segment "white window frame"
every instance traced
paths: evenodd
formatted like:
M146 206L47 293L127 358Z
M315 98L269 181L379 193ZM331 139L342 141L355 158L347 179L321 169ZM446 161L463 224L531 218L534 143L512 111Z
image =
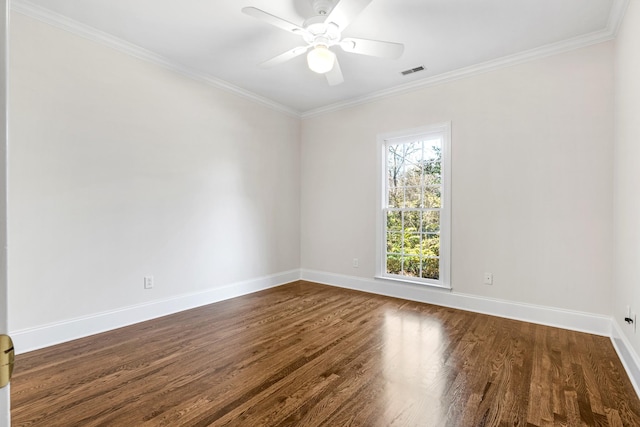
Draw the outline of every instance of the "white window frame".
M377 135L378 151L378 181L376 227L376 278L451 289L450 273L451 267L451 122L445 122L416 128ZM441 177L442 183L440 217L440 242L439 279L431 279L412 277L396 274L386 273L386 221L388 174L387 159L388 145L392 145L422 139L431 134L437 134L442 136L442 152Z

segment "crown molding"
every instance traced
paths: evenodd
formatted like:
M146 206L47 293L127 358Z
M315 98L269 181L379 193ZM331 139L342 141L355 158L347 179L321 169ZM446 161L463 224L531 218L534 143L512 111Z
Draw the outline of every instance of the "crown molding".
M207 74L196 71L183 66L151 51L125 41L107 33L36 5L26 0L11 0L11 10L43 22L87 39L107 46L139 59L155 64L190 78L250 100L274 110L298 118L301 114L295 110L264 97Z
M26 0L11 0L12 10L125 53L171 70L195 80L240 96L272 109L297 118L308 118L380 100L389 97L457 80L577 49L611 40L615 38L621 25L630 0L614 0L605 29L559 42L467 67L455 70L394 87L318 108L301 112L212 76L187 68L153 52L81 23L33 4Z
M630 0L614 0L605 29L555 43L550 44L493 60L418 80L413 82L374 92L363 96L300 113L302 118L308 118L376 101L385 98L420 89L492 71L581 48L611 40L615 38L621 25Z
M522 52L471 66L451 71L387 89L371 93L365 96L355 98L301 113L301 118L308 118L337 111L356 106L377 101L385 98L461 79L466 78L550 56L611 40L615 37L607 29L597 32Z
M629 5L630 0L614 0L612 6L607 24L607 29L612 35L614 39L616 37L621 26L625 15Z

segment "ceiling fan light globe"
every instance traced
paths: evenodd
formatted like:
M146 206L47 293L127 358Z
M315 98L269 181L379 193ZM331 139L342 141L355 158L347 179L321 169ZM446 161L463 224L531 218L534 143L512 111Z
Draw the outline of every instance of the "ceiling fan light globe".
M333 68L335 61L335 54L326 47L327 46L318 45L308 53L307 58L308 65L311 70L317 73L322 74L329 72Z

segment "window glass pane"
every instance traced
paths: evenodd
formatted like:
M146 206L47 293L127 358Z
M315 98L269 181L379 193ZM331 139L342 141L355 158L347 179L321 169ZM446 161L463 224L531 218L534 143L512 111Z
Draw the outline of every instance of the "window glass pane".
M423 145L421 141L414 141L416 142L401 144L398 145L402 151L404 157L407 164L416 165L420 165L423 160Z
M398 187L404 184L401 183L402 179L402 175L404 168L404 159L401 152L397 146L392 145L388 147L387 168L387 172L389 183L389 188Z
M395 208L399 208L403 207L404 201L404 189L401 187L396 187L390 189L388 193L388 207Z
M421 253L423 257L438 257L440 254L440 234L423 234L422 236Z
M391 171L390 169L387 173L387 185L389 189L392 189L398 186L397 179L398 178L391 175Z
M403 274L407 276L416 277L420 277L420 267L421 265L419 256L403 256Z
M402 217L400 211L393 211L389 210L391 211L387 211L387 231L400 231L402 228Z
M440 231L440 211L424 211L422 214L422 232L429 233L436 233Z
M421 220L421 212L418 210L402 211L404 230L406 232L420 232Z
M401 232L388 232L386 237L387 247L387 252L390 253L398 253L396 254L402 253L402 236L403 236Z
M439 258L426 258L422 260L421 267L422 265L421 274L421 278L435 279L435 280L439 279Z
M424 141L424 146L423 157L426 162L432 161L436 161L440 162L441 158L442 150L442 142L440 138L436 139Z
M423 162L423 147L422 142L418 141L416 142L407 144L403 144L404 148L403 147L405 158L405 163L415 169L420 170L420 166Z
M421 165L409 164L404 168L403 173L403 180L406 186L420 186L422 182L423 169Z
M426 162L423 169L424 177L424 184L427 185L441 184L441 162Z
M405 231L404 235L403 244L403 254L414 254L418 255L420 251L421 239L421 234L417 233L411 233Z
M401 274L402 270L401 263L401 256L397 255L387 255L386 264L386 272L392 274Z
M433 187L428 186L424 188L424 208L437 208L441 207L441 186Z
M411 175L411 171L405 164L398 172L398 177L397 179L398 185L403 186L411 185L411 181L410 179Z
M418 208L422 207L422 187L418 186L414 186L410 187L405 187L405 207L410 208Z

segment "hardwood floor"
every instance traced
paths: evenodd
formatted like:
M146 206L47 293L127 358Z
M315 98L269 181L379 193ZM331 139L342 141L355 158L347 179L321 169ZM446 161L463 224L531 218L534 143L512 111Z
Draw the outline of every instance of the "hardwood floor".
M303 282L298 282L18 356L11 389L13 426L439 426L640 426L640 403L608 338Z

